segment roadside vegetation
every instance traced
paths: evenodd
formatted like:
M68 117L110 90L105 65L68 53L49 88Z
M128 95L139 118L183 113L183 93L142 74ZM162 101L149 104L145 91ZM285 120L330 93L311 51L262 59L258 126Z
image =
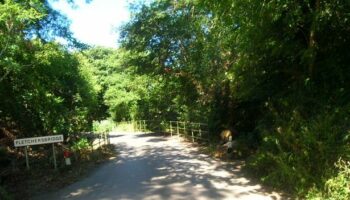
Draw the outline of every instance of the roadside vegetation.
M92 151L89 146L80 145L79 149L72 151L71 165L67 166L64 161L62 153L58 153L58 168L56 171L53 167L52 158L48 159L44 153L32 155L30 157L31 170L25 170L24 167L15 169L1 174L1 179L0 196L2 200L11 200L16 199L20 200L25 199L30 199L35 196L45 195L47 193L56 191L73 183L82 179L95 169L101 164L116 157L115 146L113 145L104 145L97 148ZM24 158L20 156L19 160L24 160Z
M238 140L247 160L247 169L264 183L292 194L297 198L320 199L349 199L350 123L350 53L347 49L350 45L350 1L292 0L262 0L186 1L157 0L147 4L136 4L131 7L133 15L129 23L121 28L120 48L87 47L74 39L69 32L69 24L63 16L51 9L45 0L30 0L20 1L0 0L0 167L8 168L14 159L13 139L43 135L64 134L65 138L76 138L78 133L94 130L103 132L113 129L113 122L146 119L161 121L175 120L208 123L212 141L218 140L221 129L234 128L239 133L233 137ZM54 42L57 37L66 40L66 46ZM6 196L6 188L0 187L0 195ZM74 146L73 140L67 140L67 145Z

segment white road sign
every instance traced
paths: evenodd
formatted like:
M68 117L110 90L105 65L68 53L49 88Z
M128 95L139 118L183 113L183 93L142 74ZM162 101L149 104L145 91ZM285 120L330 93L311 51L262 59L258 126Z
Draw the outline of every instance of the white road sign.
M34 145L45 144L54 143L63 142L63 135L53 135L51 136L36 137L30 138L15 139L14 142L14 146L16 147L27 146Z

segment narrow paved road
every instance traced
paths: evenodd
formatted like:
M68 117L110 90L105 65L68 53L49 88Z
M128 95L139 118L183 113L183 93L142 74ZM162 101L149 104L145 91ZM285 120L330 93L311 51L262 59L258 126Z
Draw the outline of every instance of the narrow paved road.
M196 199L200 200L211 199L249 199L253 200L266 199L282 199L277 193L269 193L263 190L261 186L254 183L245 178L240 170L240 163L233 164L229 164L215 160L206 155L200 154L197 149L190 144L182 142L176 137L165 137L152 134L118 133L113 133L111 136L111 142L116 144L119 153L118 158L103 165L93 172L90 176L63 189L54 193L38 197L38 199L70 199L93 200L135 200L139 199L150 200L159 200L163 199L167 200L180 199L189 200Z

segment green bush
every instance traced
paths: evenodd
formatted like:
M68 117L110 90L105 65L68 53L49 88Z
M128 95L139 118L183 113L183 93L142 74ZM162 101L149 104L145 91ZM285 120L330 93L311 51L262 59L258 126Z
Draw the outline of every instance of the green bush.
M115 127L115 122L113 120L109 119L101 121L94 121L93 124L93 128L94 132L100 132L98 133L105 132L110 132L114 130L116 126Z
M80 138L79 140L73 143L72 148L74 150L84 150L89 148L90 146L90 145L87 138Z
M1 186L0 187L0 199L5 200L12 200L13 199L11 195Z
M310 190L307 196L307 199L318 200L324 199L333 200L346 200L350 199L350 161L345 161L341 159L339 159L339 160L335 165L338 170L339 170L337 175L331 178L326 181L324 187L320 190L314 187L312 190Z
M321 188L325 181L334 171L333 163L335 163L339 157L344 157L349 156L350 149L348 143L349 133L347 129L349 122L348 111L345 109L338 109L332 112L323 112L312 119L306 120L301 117L297 112L291 113L288 120L285 115L274 118L275 123L274 128L269 129L265 127L261 130L263 134L262 143L257 154L248 161L248 168L260 176L262 181L270 185L286 190L299 196L305 196L311 187ZM334 183L328 182L329 188Z
M131 123L123 122L121 122L117 124L115 128L116 131L130 131L130 132L134 131L134 127L137 126ZM135 121L134 123L136 123Z
M6 148L5 147L1 147L0 145L0 167L7 167L10 163L10 159Z

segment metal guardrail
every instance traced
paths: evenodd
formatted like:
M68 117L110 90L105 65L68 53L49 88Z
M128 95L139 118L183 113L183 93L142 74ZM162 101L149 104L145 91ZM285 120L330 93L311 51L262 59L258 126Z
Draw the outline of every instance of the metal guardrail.
M109 132L102 132L100 133L85 133L81 135L89 139L91 144L91 149L93 150L99 148L100 146L110 144Z
M199 141L209 141L209 136L208 125L204 123L199 123L179 121L167 121L147 120L138 120L134 121L128 121L118 122L116 126L129 126L130 130L128 131L139 132L164 132L168 133L172 136L180 136L184 137L189 138L194 142Z

